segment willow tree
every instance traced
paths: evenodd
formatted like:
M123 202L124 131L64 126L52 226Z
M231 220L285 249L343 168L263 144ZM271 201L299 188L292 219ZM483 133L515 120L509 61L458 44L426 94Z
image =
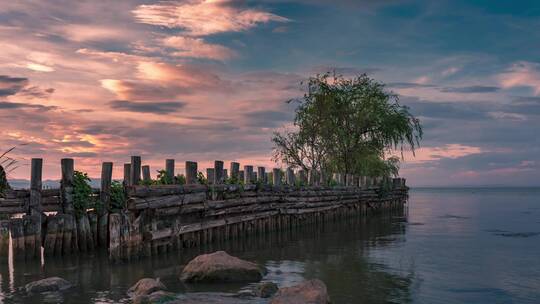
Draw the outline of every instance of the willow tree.
M422 136L422 128L419 120L409 112L409 108L400 104L398 96L386 90L384 85L365 75L350 79L328 73L310 78L307 84L307 91L302 98L289 101L298 103L294 123L294 129L281 133L276 132L272 139L274 143L274 158L290 165L308 169L370 175L396 175L399 168L399 159L386 157L390 151L403 151L407 149L415 150Z
M13 147L1 153L0 154L0 198L1 196L2 198L6 191L11 189L8 182L7 177L7 173L12 171L19 167L15 164L18 162L14 159L8 156L9 153L15 149L15 147Z

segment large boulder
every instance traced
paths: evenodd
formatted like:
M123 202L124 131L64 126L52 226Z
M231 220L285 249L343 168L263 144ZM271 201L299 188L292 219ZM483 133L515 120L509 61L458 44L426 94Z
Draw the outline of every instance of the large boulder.
M74 286L68 281L64 279L57 277L51 277L29 283L25 285L25 288L28 293L39 293L46 292L63 291Z
M291 287L281 288L271 300L270 304L300 304L298 303L307 304L326 304L330 303L330 300L327 291L326 285L322 281L318 280L310 280L297 285Z
M161 282L159 278L158 279L148 278L141 279L127 291L128 296L132 298L136 298L140 296L147 296L155 292L160 291L164 291L168 288Z
M180 277L183 282L194 283L231 282L253 282L260 281L265 273L265 269L257 264L228 255L225 251L219 251L210 254L206 254L198 256L187 264Z

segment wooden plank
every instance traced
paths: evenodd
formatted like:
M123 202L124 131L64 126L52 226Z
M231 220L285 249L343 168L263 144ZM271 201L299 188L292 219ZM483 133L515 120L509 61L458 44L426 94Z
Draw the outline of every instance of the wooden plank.
M135 197L142 198L163 196L179 194L195 193L202 192L207 192L208 188L206 185L193 184L189 185L158 185L144 186L146 185L133 186L126 188L128 197Z

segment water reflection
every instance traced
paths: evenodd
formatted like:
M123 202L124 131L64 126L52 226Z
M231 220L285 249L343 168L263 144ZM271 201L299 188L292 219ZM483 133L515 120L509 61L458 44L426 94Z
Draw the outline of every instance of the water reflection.
M134 282L143 277L160 277L170 290L177 293L196 292L212 292L235 293L246 286L236 284L214 285L185 285L179 282L178 276L183 266L197 254L219 250L225 250L231 254L266 265L269 271L264 280L272 281L281 286L289 286L309 278L319 278L327 284L331 297L335 303L357 303L360 298L366 303L406 303L411 301L411 284L414 272L395 271L384 264L371 258L370 251L374 249L394 246L406 241L407 218L402 211L395 214L371 219L350 219L325 224L319 227L311 226L296 230L260 236L255 236L221 244L215 244L194 250L187 250L180 253L170 252L156 258L148 258L121 264L110 263L105 252L46 259L44 264L38 261L33 262L15 261L11 273L7 262L0 262L0 295L5 303L40 303L44 301L52 303L62 302L71 303L118 303L127 302L125 292ZM22 287L28 282L50 276L60 276L75 284L76 288L62 294L50 294L45 297L26 295Z

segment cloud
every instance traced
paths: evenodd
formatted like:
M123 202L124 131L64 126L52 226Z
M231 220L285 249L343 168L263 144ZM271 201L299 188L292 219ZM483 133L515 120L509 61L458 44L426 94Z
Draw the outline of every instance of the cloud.
M528 87L532 89L535 95L540 95L540 64L525 61L521 61L514 64L506 71L498 76L499 82L503 88Z
M239 32L246 31L262 23L275 22L287 22L289 19L267 12L257 9L243 8L235 5L235 1L225 0L194 0L185 2L162 2L158 4L141 5L132 11L137 21L143 23L171 28L180 28L186 30L187 34L195 36L202 36L226 32Z
M267 110L265 111L256 111L245 113L244 116L247 120L247 124L250 126L253 126L265 128L273 128L281 126L284 122L292 122L294 115L293 111L287 112Z
M400 89L419 88L425 88L436 87L435 85L429 84L420 83L412 82L394 82L392 83L388 83L387 86L388 87Z
M500 88L495 86L491 86L473 85L475 86L454 87L445 87L438 89L442 92L447 93L489 93L496 92L500 90Z
M0 75L0 97L14 95L24 88L28 83L28 79L24 77L13 77L5 75Z
M109 102L110 107L116 110L132 112L148 113L159 114L166 114L173 113L177 112L185 106L185 103L176 101L172 102L138 102L126 100L116 100Z
M15 102L0 101L0 110L5 110L22 109L27 108L36 109L44 111L54 110L58 108L55 106L46 106L38 104L25 103Z
M178 36L174 36L163 39L163 44L168 47L175 49L175 50L171 55L173 56L211 59L223 61L233 58L237 56L236 52L231 49L221 45L207 43L201 38L197 38Z
M51 72L55 71L55 69L51 67L44 65L36 63L31 62L26 64L26 67L31 70L39 72Z

